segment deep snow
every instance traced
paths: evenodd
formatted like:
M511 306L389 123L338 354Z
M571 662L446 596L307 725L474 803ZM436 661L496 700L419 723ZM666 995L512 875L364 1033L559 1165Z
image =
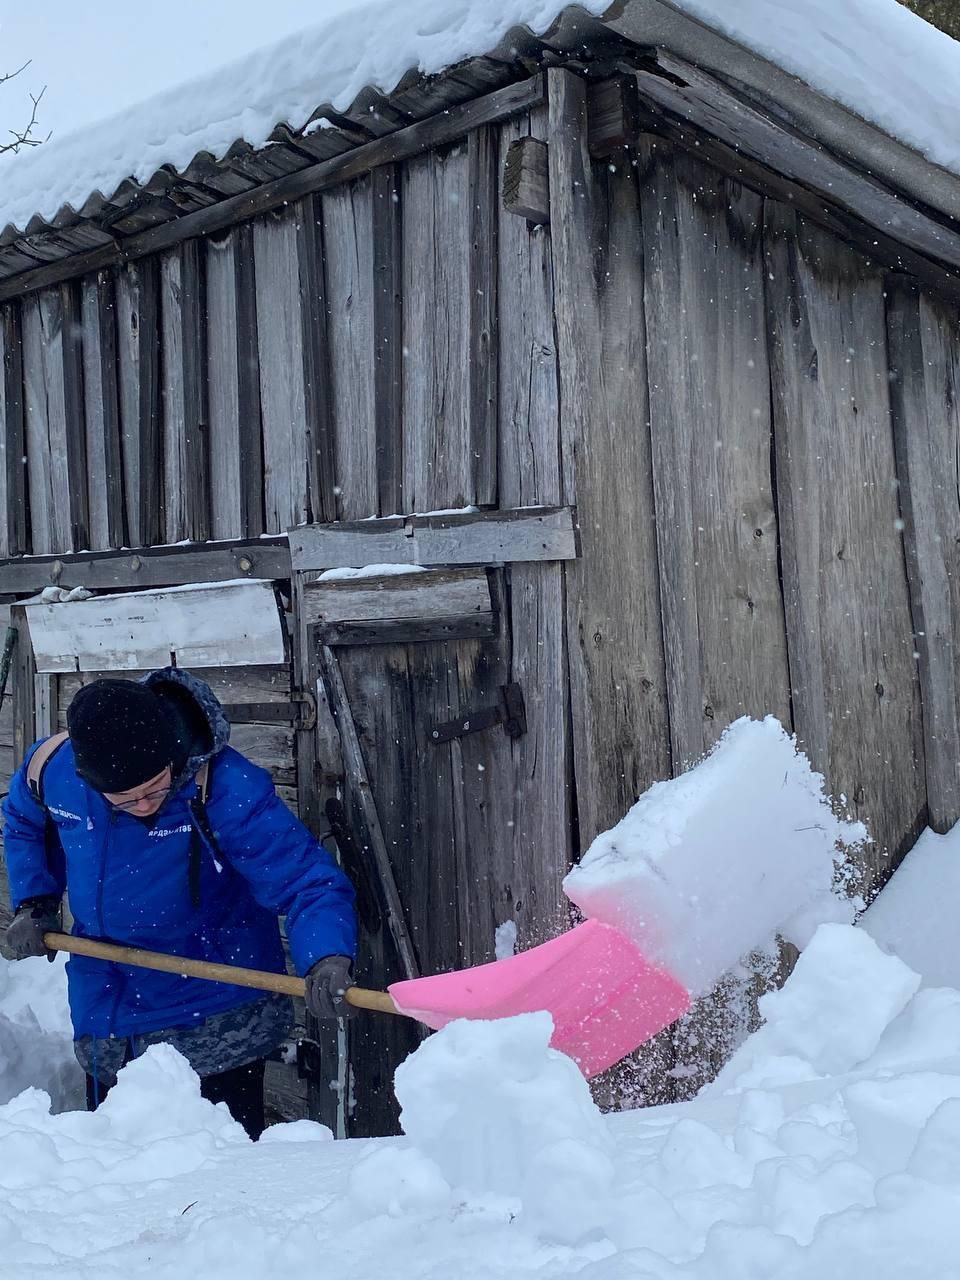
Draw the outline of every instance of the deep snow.
M957 1276L960 1262L960 992L918 987L919 978L853 926L826 925L816 934L782 993L764 998L765 1025L744 1046L721 1080L690 1103L601 1117L573 1063L547 1048L549 1018L535 1014L502 1023L457 1023L427 1040L397 1075L405 1138L333 1142L324 1128L309 1121L274 1127L254 1146L224 1111L202 1100L192 1070L169 1048L152 1049L128 1068L99 1112L49 1115L47 1095L32 1089L0 1108L0 1277L7 1280L106 1280L139 1276L247 1280L283 1275L491 1280L578 1275L584 1280L749 1280L833 1280L866 1273L874 1280Z

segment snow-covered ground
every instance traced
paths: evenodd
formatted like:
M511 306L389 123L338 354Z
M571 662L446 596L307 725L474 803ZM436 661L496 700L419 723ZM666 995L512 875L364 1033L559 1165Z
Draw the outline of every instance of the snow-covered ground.
M857 928L822 925L783 991L765 999L766 1024L744 1045L719 1082L690 1103L603 1117L573 1063L548 1048L549 1019L536 1013L502 1023L456 1023L426 1041L398 1074L405 1138L333 1142L325 1129L309 1122L274 1127L255 1146L224 1111L200 1099L197 1079L172 1049L153 1049L129 1067L99 1113L50 1114L47 1094L31 1089L0 1108L0 1276L14 1280L105 1280L138 1276L246 1280L284 1275L492 1280L577 1275L584 1280L714 1280L948 1277L960 1274L960 992L919 986L919 978Z
M960 1276L960 990L930 984L940 948L917 950L934 899L943 898L943 862L960 842L928 836L871 910L877 942L865 928L830 921L815 928L787 985L761 1000L762 1027L742 1044L717 1081L688 1103L603 1116L574 1062L548 1047L553 1025L545 1012L494 1022L455 1022L423 1043L396 1074L405 1137L338 1142L311 1121L275 1126L253 1145L225 1110L200 1099L198 1079L177 1052L162 1045L131 1064L97 1114L79 1111L61 962L0 965L0 1280L104 1280L134 1277L258 1280L282 1275L492 1280L576 1275L588 1280L825 1280L869 1273L871 1280ZM784 908L771 883L755 891L761 851L766 846L765 877L808 897L807 924L831 870L833 841L864 834L830 816L821 781L775 721L741 721L684 781L659 784L584 859L583 902L602 911L616 882L642 917L651 906L641 890L655 867L669 892L657 899L672 920L676 897L706 886L711 856L744 885L755 907L713 927L754 943ZM922 973L907 967L879 926L893 901L897 951L918 955ZM725 842L697 841L722 813ZM695 911L682 926L704 934L710 922ZM741 801L749 794L764 818L759 828ZM777 785L762 782L765 760Z

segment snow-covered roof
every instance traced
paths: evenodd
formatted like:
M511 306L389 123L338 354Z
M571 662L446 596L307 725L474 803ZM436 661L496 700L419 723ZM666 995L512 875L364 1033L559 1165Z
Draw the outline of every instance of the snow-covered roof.
M584 0L577 6L557 0L382 0L330 19L197 80L181 85L96 125L57 139L0 166L0 244L10 244L19 234L75 224L77 213L93 217L119 191L181 173L201 158L209 163L235 153L238 147L264 148L285 126L298 134L306 128L316 139L349 112L355 122L366 93L395 94L417 76L437 74L470 58L486 57L501 65L520 62L520 55L541 47L533 37L553 38L574 53L604 27L637 43L657 44L673 22L725 37L719 58L735 65L737 51L786 71L826 99L901 142L931 164L960 174L960 45L892 0L614 0Z

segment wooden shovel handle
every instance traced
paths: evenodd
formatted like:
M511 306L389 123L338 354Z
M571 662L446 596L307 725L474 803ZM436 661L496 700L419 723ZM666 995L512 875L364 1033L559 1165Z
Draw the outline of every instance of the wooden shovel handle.
M45 945L51 949L111 961L118 963L256 989L303 997L305 990L304 978L218 963L207 962L87 939L49 931L44 936ZM394 1014L401 1013L388 993L350 986L345 993L345 1000L354 1007Z

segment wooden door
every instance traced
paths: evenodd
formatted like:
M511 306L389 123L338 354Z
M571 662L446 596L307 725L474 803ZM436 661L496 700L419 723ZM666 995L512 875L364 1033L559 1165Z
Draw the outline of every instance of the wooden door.
M491 961L515 936L522 947L552 936L568 923L559 883L570 862L572 834L564 691L560 666L532 669L525 659L528 636L517 645L513 624L527 615L512 608L508 571L451 570L431 575L314 584L310 607L329 700L340 730L344 768L344 800L353 849L345 851L347 867L358 886L361 927L358 981L379 989L414 972L430 974ZM349 1132L356 1137L395 1132L399 1124L391 1081L397 1065L419 1042L422 1032L415 1024L364 1013L351 1019ZM451 613L451 591L472 604L469 613Z

